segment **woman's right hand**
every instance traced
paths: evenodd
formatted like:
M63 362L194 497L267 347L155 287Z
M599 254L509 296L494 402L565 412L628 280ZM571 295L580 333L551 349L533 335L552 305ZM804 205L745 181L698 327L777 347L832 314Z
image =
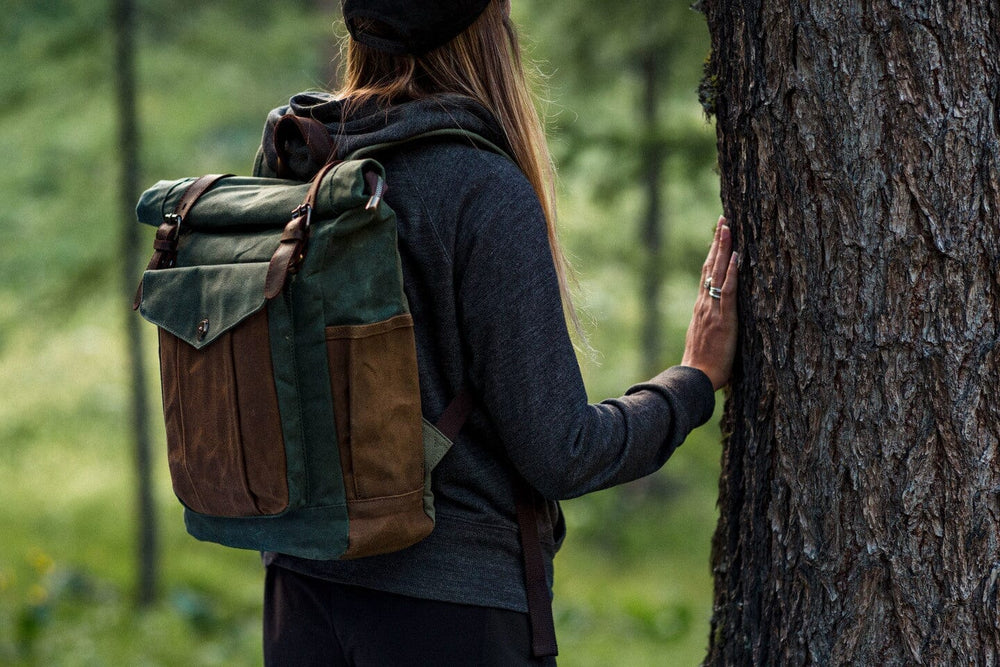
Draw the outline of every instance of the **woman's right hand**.
M713 241L701 273L701 283L691 322L688 328L682 365L699 369L708 376L716 390L729 383L736 348L738 324L736 298L738 255L732 252L732 235L724 217L719 217Z

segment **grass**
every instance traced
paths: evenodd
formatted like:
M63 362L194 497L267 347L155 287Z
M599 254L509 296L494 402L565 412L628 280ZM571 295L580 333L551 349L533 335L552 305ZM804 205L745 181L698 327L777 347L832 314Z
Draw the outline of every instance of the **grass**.
M198 543L185 535L178 504L172 499L163 466L157 466L157 487L161 521L162 601L150 609L138 611L133 603L135 514L131 455L126 436L125 370L121 363L121 315L114 300L106 297L96 312L87 311L40 341L24 329L7 342L0 364L0 376L20 380L1 384L0 407L5 457L0 469L0 503L5 509L0 525L4 539L0 562L0 664L89 665L150 664L252 664L259 661L259 590L263 578L257 555ZM158 461L163 463L162 438L158 438ZM95 326L102 321L113 326Z

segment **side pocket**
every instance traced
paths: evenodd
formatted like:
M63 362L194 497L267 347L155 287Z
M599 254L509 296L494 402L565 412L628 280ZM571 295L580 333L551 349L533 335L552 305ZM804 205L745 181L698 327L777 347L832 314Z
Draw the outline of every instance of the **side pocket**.
M453 443L431 423L425 420L422 424L425 455L424 510L430 520L435 521L435 509L431 475L433 471L450 449Z
M407 313L372 324L326 327L326 338L337 435L347 499L349 520L349 547L345 559L401 549L427 536L434 524L423 508L424 478L423 432L412 318Z
M273 376L266 307L247 318L200 351L163 329L159 331L162 390L170 471L175 493L182 502L193 511L213 516L230 517L270 515L281 513L289 504L284 443Z

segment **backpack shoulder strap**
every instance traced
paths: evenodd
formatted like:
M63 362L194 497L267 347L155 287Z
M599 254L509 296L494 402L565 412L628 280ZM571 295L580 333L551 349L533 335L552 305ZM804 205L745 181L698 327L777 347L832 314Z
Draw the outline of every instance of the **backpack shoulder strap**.
M528 483L515 473L513 484L520 539L532 640L532 650L535 657L557 656L558 652L551 601L544 563L538 526L537 493ZM454 440L475 404L471 389L466 385L457 393L437 421L436 427L450 439Z
M273 148L277 158L276 171L277 178L294 179L296 174L291 165L293 160L291 147L297 143L304 145L310 164L317 168L332 160L335 146L327 128L324 124L314 119L289 113L282 116L275 125L273 133Z
M545 571L538 525L538 512L536 504L537 492L518 476L514 481L515 498L520 538L532 640L532 649L535 657L558 656L551 597Z
M463 387L457 395L451 401L435 423L435 427L450 440L454 441L474 406L474 402L471 392L467 387Z

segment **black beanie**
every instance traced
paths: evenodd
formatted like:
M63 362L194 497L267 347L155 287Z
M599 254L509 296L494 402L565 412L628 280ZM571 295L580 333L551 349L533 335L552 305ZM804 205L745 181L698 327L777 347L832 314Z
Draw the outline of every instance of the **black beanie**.
M340 0L347 28L354 39L372 48L396 55L420 55L451 40L472 24L488 5L491 0ZM365 31L358 26L358 19L369 19L379 22L386 30L379 30L377 34Z

